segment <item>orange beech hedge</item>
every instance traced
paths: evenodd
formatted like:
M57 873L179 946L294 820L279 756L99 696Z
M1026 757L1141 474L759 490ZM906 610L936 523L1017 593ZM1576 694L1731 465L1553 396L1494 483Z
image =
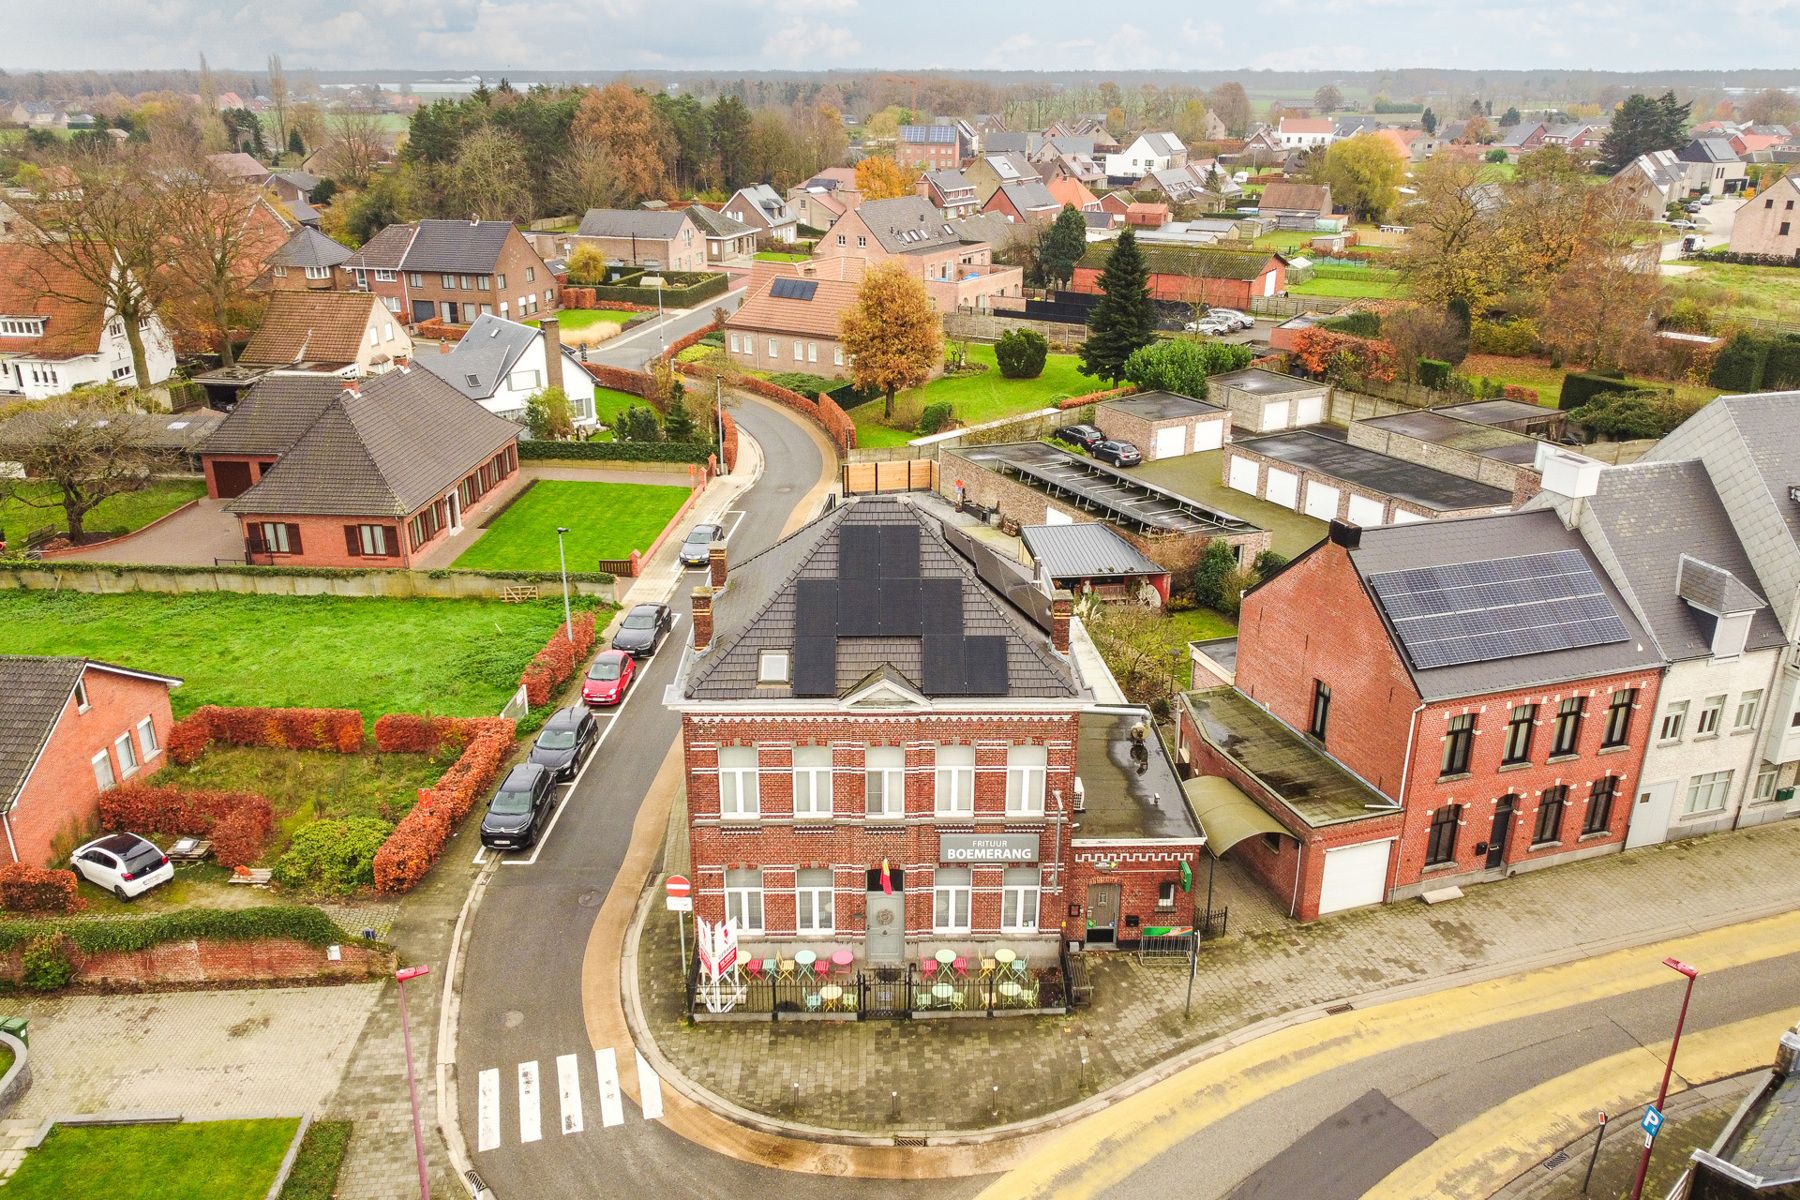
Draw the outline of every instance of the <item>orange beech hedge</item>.
M573 643L565 631L565 626L559 623L554 634L523 671L520 682L526 688L529 704L534 708L549 702L556 690L571 677L595 642L595 620L593 612L586 612L574 617L572 627Z
M86 906L77 893L76 875L70 870L51 870L20 863L0 865L0 909L21 912L73 912Z
M430 725L407 726L398 722L388 725L388 736L397 743L405 739L436 736L440 745L456 736L467 738L463 752L419 803L401 820L376 854L374 866L376 890L385 893L405 892L416 886L435 863L459 822L491 788L512 747L515 723L505 718L460 719L454 731L440 724L444 719L419 718Z
M354 753L363 749L363 716L358 710L342 709L271 708L202 706L173 726L168 747L171 758L179 765L191 765L215 740L229 745Z
M266 848L275 825L271 801L258 793L136 785L128 785L107 791L100 798L99 816L102 827L110 831L150 832L211 839L216 860L230 869L257 861Z

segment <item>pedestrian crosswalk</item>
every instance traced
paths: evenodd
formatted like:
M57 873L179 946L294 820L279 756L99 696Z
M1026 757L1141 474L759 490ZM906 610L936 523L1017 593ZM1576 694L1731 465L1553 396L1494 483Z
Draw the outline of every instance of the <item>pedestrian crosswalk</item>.
M517 1143L524 1146L544 1139L547 1075L541 1076L539 1060L516 1063L516 1087L511 1097L503 1090L501 1068L484 1069L477 1073L477 1151L484 1152L498 1149L507 1141L506 1132L514 1127L504 1110L516 1105ZM584 1099L597 1098L602 1129L625 1124L626 1110L615 1048L606 1047L593 1050L591 1073L583 1071L584 1054L561 1054L554 1059L556 1132L566 1136L584 1132ZM660 1079L641 1053L633 1052L643 1119L658 1120L664 1113Z

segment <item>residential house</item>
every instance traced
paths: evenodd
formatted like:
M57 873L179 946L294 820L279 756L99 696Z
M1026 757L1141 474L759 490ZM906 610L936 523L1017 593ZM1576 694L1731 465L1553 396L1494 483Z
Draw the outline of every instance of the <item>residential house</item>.
M374 297L356 292L315 292L280 290L272 292L261 324L237 359L240 368L320 373L354 380L384 372L412 356L412 343L402 320Z
M1277 146L1284 151L1306 150L1328 146L1336 137L1335 126L1329 118L1283 117L1276 126L1274 139Z
M1066 154L1043 159L1035 164L1042 178L1047 182L1065 178L1081 183L1084 187L1103 188L1106 183L1106 172L1100 162L1092 157Z
M1259 215L1285 223L1299 223L1300 228L1310 228L1313 223L1332 217L1332 198L1330 185L1282 181L1269 184L1264 188L1259 204Z
M1234 154L1227 156L1231 161L1248 164L1252 169L1284 162L1291 150L1282 144L1279 131L1276 127L1264 125L1253 130L1241 148Z
M974 185L958 169L923 171L916 184L917 193L927 198L944 218L955 219L977 212L981 204Z
M1023 278L1020 268L994 265L992 237L999 233L987 224L993 218L980 215L957 222L946 221L927 198L915 195L867 202L840 218L828 235L820 240L815 252L820 261L841 257L863 258L870 263L890 259L904 263L923 282L940 311L989 310L998 298L1022 296ZM835 273L822 261L820 275Z
M234 179L261 185L269 179L270 170L253 156L242 151L232 151L208 154L208 161L222 173Z
M1187 148L1173 132L1152 131L1139 134L1130 145L1116 153L1108 153L1105 157L1106 172L1110 178L1127 179L1140 179L1152 172L1185 165L1188 157Z
M151 387L166 381L176 368L173 342L159 318L152 316L140 328L149 379L138 380L125 327L96 288L52 259L38 243L27 241L0 242L0 394L39 400L86 385L116 383L126 386Z
M716 546L710 587L696 589L693 639L678 668L669 703L681 716L695 916L735 925L743 956L788 958L796 947L829 943L849 947L858 963L930 979L945 948L944 990L917 989L927 1004L942 1003L1001 946L1027 964L1024 988L1059 987L1058 956L1067 944L1135 945L1150 928L1191 925L1193 900L1180 894L1196 870L1204 835L1144 711L1121 703L1101 661L1074 645L1068 593L1004 592L979 575L965 543L902 497L853 498L754 558L728 566L725 546Z
M1517 157L1541 147L1549 128L1543 121L1523 121L1504 130L1494 144L1496 148L1506 151L1510 160L1516 161ZM1459 140L1444 133L1445 140Z
M1042 144L1043 133L1000 131L983 137L979 155L991 155L1015 153L1026 157L1034 147Z
M1002 184L982 207L982 212L1003 214L1009 221L1021 224L1049 225L1061 210L1061 205L1042 181L1034 180L1027 182Z
M415 223L402 259L402 290L412 323L434 319L453 325L471 325L483 312L524 318L557 310L557 282L534 248L510 221L427 219ZM378 260L364 253L363 264L379 273ZM402 237L398 234L382 246L382 258ZM356 275L357 255L346 264Z
M219 446L238 448L207 466L221 496L244 481L237 468L223 465L246 457L241 447L259 444L263 462L252 482L224 507L239 520L248 562L325 567L413 567L467 522L480 518L517 490L519 425L489 412L434 373L411 366L363 382L274 376L257 385L215 434ZM294 437L291 397L303 384L313 418Z
M1170 220L1170 207L1167 203L1135 201L1128 205L1124 217L1124 223L1132 227L1153 230L1162 229Z
M1142 182L1143 189L1160 193L1171 205L1192 204L1208 209L1222 207L1221 196L1206 189L1203 175L1196 173L1191 165L1154 171L1148 174Z
M1732 253L1762 255L1800 261L1800 181L1791 175L1785 175L1743 204L1737 211L1729 243Z
M701 271L706 267L708 252L705 235L689 209L588 209L573 238L545 235L557 241L565 255L576 245L589 245L599 250L609 261L650 270ZM732 220L749 227L760 237L760 227L727 211Z
M1595 122L1580 121L1544 126L1540 145L1559 145L1574 156L1585 157L1598 151L1607 133L1607 126Z
M726 201L721 210L727 215L757 231L759 238L780 242L794 242L797 238L797 221L783 197L767 184L758 184L741 188Z
M1056 204L1059 211L1064 205L1072 206L1079 211L1085 211L1098 206L1098 201L1094 194L1079 180L1070 176L1059 175L1054 178L1045 181L1043 185Z
M173 723L169 693L182 679L84 658L0 655L0 693L6 696L4 720L0 720L0 821L9 862L45 867L52 866L59 848L75 845L96 825L100 794L159 769Z
M1135 198L1132 193L1121 190L1117 190L1103 194L1097 203L1101 211L1123 216L1128 212L1131 204L1135 202Z
M1687 165L1687 183L1690 190L1708 193L1716 197L1741 192L1747 185L1746 164L1728 139L1715 137L1695 138L1675 152L1676 158Z
M1202 120L1201 129L1201 141L1214 142L1226 140L1229 136L1229 130L1217 113L1208 108Z
M402 320L410 320L413 309L407 295L407 276L401 267L406 253L418 233L418 225L409 223L388 226L378 232L341 265L341 271L351 277L344 290L352 289L376 296L391 313L402 314Z
M894 158L901 167L925 170L955 170L972 154L975 141L974 131L961 121L949 123L900 125L898 132Z
M1667 663L1630 820L1626 848L1736 828L1743 816L1774 805L1778 765L1764 760L1765 722L1789 640L1705 466L1692 460L1643 462L1604 470L1597 462L1545 470L1545 489L1527 503L1529 508L1551 508L1586 542Z
M479 317L454 348L442 343L439 353L426 353L414 363L438 376L490 412L524 425L528 400L549 387L561 389L569 399L576 428L590 428L596 423L594 379L573 352L561 342L558 317L545 317L537 328L490 315Z
M1107 130L1105 114L1082 114L1071 118L1059 120L1050 124L1043 133L1049 137L1072 136L1088 137L1094 140L1096 152L1102 154L1117 152L1123 148L1115 137Z
M1622 188L1635 200L1648 218L1660 220L1669 205L1683 200L1689 195L1688 165L1677 158L1674 151L1664 150L1642 154L1613 176L1609 186Z
M979 205L984 207L1001 185L1042 181L1039 172L1021 152L985 154L976 158L961 173L975 188Z
M1335 117L1332 122L1332 131L1334 140L1342 140L1367 132L1381 132L1389 128L1383 116L1374 114L1359 114Z
M274 290L325 291L336 290L353 275L338 271L354 256L351 250L309 226L302 225L294 231L270 258L268 275L261 281Z
M861 197L856 185L854 169L847 167L824 168L810 179L789 189L787 195L788 206L799 224L820 231L828 230L838 217L861 202Z
M726 320L726 349L731 361L749 370L804 373L833 378L845 376L848 364L839 335L841 317L856 304L862 276L862 260L842 257L830 263L802 264L756 263L743 302Z
M705 237L707 263L712 264L741 261L754 255L756 246L756 231L750 226L703 204L695 204L683 209Z
M1041 168L1045 164L1063 157L1093 159L1096 153L1095 140L1092 136L1062 135L1047 135L1032 135L1025 152L1028 161Z
M1223 777L1254 800L1278 827L1233 853L1299 919L1440 891L1621 849L1658 701L1661 655L1586 543L1551 511L1365 529L1335 521L1327 538L1245 595L1235 653L1235 685L1181 696L1179 743L1196 770Z
M1269 252L1155 244L1145 241L1141 247L1149 272L1149 287L1154 298L1232 308L1249 312L1254 298L1278 295L1285 289L1286 258ZM1091 243L1074 270L1071 291L1099 293L1098 281L1113 248L1110 243Z
M57 105L39 101L17 101L12 104L8 114L11 124L41 129L68 129L69 121L67 112Z

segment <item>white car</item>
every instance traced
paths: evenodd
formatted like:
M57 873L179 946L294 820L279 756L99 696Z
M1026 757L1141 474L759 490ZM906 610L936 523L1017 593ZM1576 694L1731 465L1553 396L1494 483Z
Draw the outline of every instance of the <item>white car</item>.
M132 833L114 833L79 846L71 856L72 867L83 877L95 885L111 892L122 901L129 900L171 880L175 869L168 857L150 841Z
M1255 323L1253 318L1241 311L1225 308L1214 307L1208 310L1206 317L1223 320L1232 324L1236 329L1243 330L1253 328Z
M1677 219L1666 222L1670 227L1682 230L1691 230L1699 228L1698 224L1693 221L1685 219Z
M1209 316L1198 321L1191 321L1184 324L1183 328L1185 332L1194 333L1210 336L1223 336L1234 331L1235 327L1230 322L1213 317Z

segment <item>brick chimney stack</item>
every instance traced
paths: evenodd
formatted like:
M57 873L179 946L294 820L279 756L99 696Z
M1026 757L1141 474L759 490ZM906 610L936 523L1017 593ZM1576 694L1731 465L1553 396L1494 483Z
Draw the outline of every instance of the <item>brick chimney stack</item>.
M712 590L725 588L728 574L727 559L727 544L723 542L714 542L709 549L709 579Z
M348 394L354 396L359 395L360 391L360 385L358 381L354 379L347 379L343 385L343 391Z
M563 385L562 360L562 344L560 340L560 325L557 316L541 318L540 325L543 337L546 360L545 374L547 387L561 389Z
M712 589L703 584L694 588L691 598L693 626L693 649L700 651L707 649L713 634Z
M1073 599L1072 593L1065 589L1057 589L1051 596L1051 636L1054 649L1061 653L1068 654L1070 646L1070 629Z

